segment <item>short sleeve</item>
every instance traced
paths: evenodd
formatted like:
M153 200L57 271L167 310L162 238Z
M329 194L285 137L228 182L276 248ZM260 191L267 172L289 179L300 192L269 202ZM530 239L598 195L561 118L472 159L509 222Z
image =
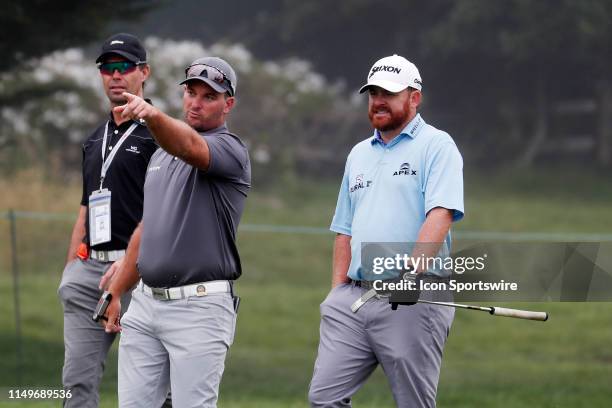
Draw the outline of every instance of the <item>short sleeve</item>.
M207 143L210 153L210 161L209 168L204 171L205 174L230 180L231 181L250 184L250 175L248 175L249 163L248 151L245 145L235 136L229 134L203 135Z
M458 221L463 218L464 214L463 185L463 161L461 155L453 141L449 138L451 140L445 140L436 146L428 160L426 171L427 176L425 186L425 207L426 213L436 207L442 207L453 211L453 221Z
M331 231L351 236L352 220L353 216L350 196L349 193L349 170L348 159L347 163L341 184L334 216L330 228Z

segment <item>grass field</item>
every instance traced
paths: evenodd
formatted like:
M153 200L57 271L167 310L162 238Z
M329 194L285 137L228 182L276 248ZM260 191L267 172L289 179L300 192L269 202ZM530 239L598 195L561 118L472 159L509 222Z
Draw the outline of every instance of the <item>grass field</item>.
M612 403L612 350L609 345L612 334L612 303L539 303L514 306L548 311L552 318L545 323L491 317L483 313L458 311L446 348L438 394L438 407L609 407ZM318 342L318 307L329 287L332 235L244 232L238 237L245 271L237 286L243 301L240 312L235 343L231 348L221 389L219 407L307 407L306 395ZM17 356L9 250L8 222L0 220L0 323L3 329L0 339L0 407L55 407L61 405L56 401L18 403L5 400L7 387L60 388L63 355L61 308L55 295L71 225L71 220L33 220L19 219L18 238L22 327L22 366ZM560 170L556 171L515 173L500 175L466 171L466 219L456 226L457 230L612 233L612 185L606 177ZM326 227L331 219L336 197L336 184L304 183L266 191L254 191L248 203L243 223ZM75 212L79 197L78 187L4 181L0 187L13 193L0 197L0 212L10 208L32 211ZM378 370L354 399L355 407L393 407L393 401L385 379ZM102 407L116 407L116 350L112 351L102 387Z

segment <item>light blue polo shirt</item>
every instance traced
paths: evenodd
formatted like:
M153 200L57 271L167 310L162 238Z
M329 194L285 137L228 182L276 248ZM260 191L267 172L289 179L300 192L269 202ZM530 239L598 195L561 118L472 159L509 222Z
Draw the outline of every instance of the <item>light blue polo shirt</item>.
M352 256L348 274L351 279L358 280L364 279L361 263L361 242L399 242L414 243L429 210L439 206L453 211L453 221L459 221L464 215L463 190L463 163L462 158L452 138L448 134L429 125L417 114L401 133L386 145L378 133L354 146L347 159L334 217L330 229L335 232L351 236L351 250ZM438 255L443 257L450 254L451 237L450 230ZM428 274L448 276L449 271L429 270Z

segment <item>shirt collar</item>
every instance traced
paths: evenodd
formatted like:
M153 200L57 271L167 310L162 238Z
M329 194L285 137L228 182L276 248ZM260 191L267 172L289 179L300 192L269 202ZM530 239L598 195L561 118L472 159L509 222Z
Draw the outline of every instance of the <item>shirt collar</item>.
M397 136L387 144L383 141L379 131L375 128L371 143L373 145L378 143L384 146L385 145L391 146L394 145L404 138L409 137L413 139L417 136L420 131L425 123L420 114L418 112L415 117L405 126L398 136Z
M135 123L142 126L146 126L146 122L143 120L129 120L125 122L123 122L119 125L116 124L113 117L111 112L109 120L109 125L110 123L111 128L122 129L126 129L134 123Z

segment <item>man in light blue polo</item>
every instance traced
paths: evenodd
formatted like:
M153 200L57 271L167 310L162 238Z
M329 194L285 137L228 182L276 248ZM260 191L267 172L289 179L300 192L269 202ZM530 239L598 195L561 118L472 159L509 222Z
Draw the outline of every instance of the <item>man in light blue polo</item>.
M334 248L332 290L321 305L320 342L308 399L313 407L350 407L352 397L380 362L388 379L398 407L434 407L443 350L454 316L454 309L419 303L393 310L384 296L364 297L371 290L374 277L362 263L362 245L366 243L406 242L432 255L446 256L450 251L450 225L463 217L462 158L452 138L447 134L426 123L417 110L421 102L422 81L417 67L401 56L393 55L379 60L371 67L366 84L359 91L369 93L368 117L375 130L373 136L357 144L348 156L331 230L337 233ZM448 271L418 268L419 278L438 279L448 276Z

